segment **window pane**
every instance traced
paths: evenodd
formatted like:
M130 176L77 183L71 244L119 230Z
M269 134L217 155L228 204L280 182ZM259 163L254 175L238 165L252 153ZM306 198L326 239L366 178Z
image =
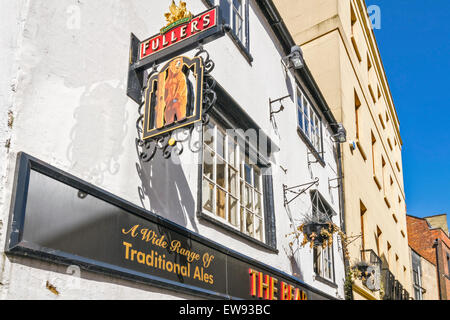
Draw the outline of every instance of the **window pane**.
M304 127L303 122L304 118L303 120L304 115L303 117L302 107L300 106L298 109L298 122L299 126L303 132L305 130Z
M235 197L237 197L238 187L238 182L237 171L229 167L229 171L228 178L229 181L228 186L228 191Z
M204 143L208 146L213 150L214 150L214 124L211 122L210 122L205 126L204 133Z
M246 210L246 233L251 236L254 236L254 217L252 213L250 211Z
M205 179L203 179L202 193L203 203L203 208L208 211L212 213L214 213L213 207L214 201L214 185L209 182Z
M234 197L229 197L229 216L228 220L232 225L237 226L238 226L238 203L237 199L233 198Z
M253 207L253 192L252 188L251 188L247 185L245 185L245 205L247 209L253 210L252 205Z
M237 145L236 144L233 140L229 138L228 145L228 161L230 165L237 169L236 153L236 149Z
M262 215L262 205L261 207L262 199L262 195L257 192L255 192L255 213L260 216Z
M206 148L204 150L204 175L210 179L214 181L214 153L208 150L210 149Z
M309 138L309 111L307 105L304 105L304 132Z
M333 280L333 276L332 271L333 271L332 260L332 247L327 247L329 248L323 249L325 250L324 254L326 258L326 264L324 272L325 273L325 277L331 280Z
M262 219L256 218L255 216L255 238L261 241L263 241L263 226Z
M217 168L216 183L223 188L226 188L225 174L225 170L226 166L222 158L216 158L217 163L216 168Z
M222 131L218 129L217 132L217 154L224 159L225 159L225 135Z
M235 34L242 43L243 40L242 25L243 23L242 19L235 11L233 21L233 30Z
M246 155L245 160L244 166L245 176L245 180L248 184L252 185L252 169L249 163L249 159Z
M225 206L226 208L226 192L219 188L217 188L217 211L217 215L222 218L225 219L226 217Z
M244 183L241 179L240 184L240 204L243 205L244 205L245 196L245 192Z
M259 167L255 166L253 166L254 178L254 187L257 189L255 190L261 191L261 171Z
M242 8L241 4L241 0L233 0L233 5L236 10L241 13L242 10L240 9Z
M313 250L314 256L314 271L316 274L321 275L321 252L318 248L314 248Z

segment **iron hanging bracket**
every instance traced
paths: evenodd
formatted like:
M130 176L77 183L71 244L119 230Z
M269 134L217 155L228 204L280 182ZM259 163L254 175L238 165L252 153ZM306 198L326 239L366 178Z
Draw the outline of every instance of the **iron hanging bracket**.
M283 184L284 201L284 205L285 207L301 195L305 193L308 190L315 185L316 186L320 185L319 184L319 178L316 178L314 181L307 183L291 187L287 187L287 186ZM287 198L287 194L288 192L296 194L294 197L289 200ZM300 189L296 192L295 189Z

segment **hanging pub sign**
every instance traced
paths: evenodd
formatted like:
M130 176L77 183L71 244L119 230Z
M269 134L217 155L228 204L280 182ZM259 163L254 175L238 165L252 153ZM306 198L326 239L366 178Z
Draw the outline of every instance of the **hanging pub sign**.
M158 136L201 120L202 110L203 63L201 57L195 57L192 59L185 57L176 57L170 61L162 68L160 72L152 75L148 80L144 98L145 104L143 131L143 140Z
M128 81L127 92L128 96L138 104L142 104L142 91L145 85L144 76L144 72L149 68L154 67L188 51L195 49L202 45L221 37L230 30L230 26L219 23L219 7L214 7L203 12L195 16L187 10L185 2L180 1L178 7L173 0L170 8L170 12L165 14L167 25L160 30L157 34L141 42L134 34L131 34L131 38Z

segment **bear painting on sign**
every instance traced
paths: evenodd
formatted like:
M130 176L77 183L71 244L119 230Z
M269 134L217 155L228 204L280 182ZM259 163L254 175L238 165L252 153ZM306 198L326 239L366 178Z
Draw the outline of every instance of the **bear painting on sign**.
M186 117L188 93L187 80L185 75L183 72L183 62L182 58L176 58L170 62L168 70L160 74L159 80L159 84L157 92L158 100L155 108L156 126L159 129L165 125L169 125L177 121L183 121Z
M199 120L201 116L201 111L203 72L203 64L200 58L191 59L184 57L176 57L170 61L162 68L160 72L150 77L145 96L145 100L144 139L156 136L160 134L168 132Z

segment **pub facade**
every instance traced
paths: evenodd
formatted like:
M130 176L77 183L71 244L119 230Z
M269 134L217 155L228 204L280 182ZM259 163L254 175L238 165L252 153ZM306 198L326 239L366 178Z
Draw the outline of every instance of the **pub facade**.
M2 163L1 214L1 249L0 298L7 299L218 299L303 300L344 299L345 253L342 235L334 231L343 229L340 146L345 140L345 129L334 118L303 58L301 49L296 46L272 2L260 0L222 1L99 1L84 3L69 0L50 3L38 0L8 4L4 11L10 15L0 27L16 25L8 39L14 45L1 47L11 64L1 79L4 84L12 79L11 90L2 91L1 99L8 105L7 126L0 134L6 141Z

